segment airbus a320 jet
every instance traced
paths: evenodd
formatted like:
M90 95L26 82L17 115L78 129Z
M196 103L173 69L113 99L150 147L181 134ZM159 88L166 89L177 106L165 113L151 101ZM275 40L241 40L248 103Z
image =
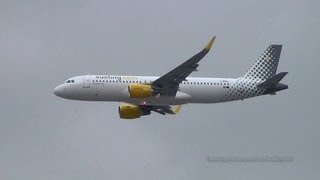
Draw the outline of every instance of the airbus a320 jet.
M137 76L115 75L88 75L76 76L68 79L62 84L58 86L54 89L54 94L60 97L67 99L86 101L110 101L123 102L118 109L120 118L129 119L134 119L142 116L149 115L154 111L163 115L168 114L175 114L179 112L182 104L195 103L218 103L239 100L269 94L273 95L277 92L288 88L289 86L280 82L288 72L281 72L277 74L277 69L281 51L283 45L270 45L247 72L239 78L219 78L197 77L188 77L192 72L197 70L200 60L210 51L215 39L215 35L205 47L205 48L183 63L162 76Z

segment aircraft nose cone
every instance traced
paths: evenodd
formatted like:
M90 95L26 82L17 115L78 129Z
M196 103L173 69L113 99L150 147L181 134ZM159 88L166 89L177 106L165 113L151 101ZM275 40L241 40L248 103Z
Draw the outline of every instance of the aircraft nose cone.
M56 89L55 87L53 91L56 96L61 97L62 97L64 93L64 90L61 86L57 86Z

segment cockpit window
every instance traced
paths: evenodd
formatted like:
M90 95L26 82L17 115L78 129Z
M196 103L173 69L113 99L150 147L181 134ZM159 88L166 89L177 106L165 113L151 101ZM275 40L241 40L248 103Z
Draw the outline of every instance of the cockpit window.
M74 83L76 81L72 80L67 80L66 83Z

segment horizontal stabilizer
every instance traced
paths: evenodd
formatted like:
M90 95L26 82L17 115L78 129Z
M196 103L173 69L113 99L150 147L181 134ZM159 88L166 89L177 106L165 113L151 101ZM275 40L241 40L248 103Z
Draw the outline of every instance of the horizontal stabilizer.
M258 88L268 89L269 88L275 87L288 73L289 72L282 72L278 74L277 74L274 76L268 79L261 83L262 84L257 85Z

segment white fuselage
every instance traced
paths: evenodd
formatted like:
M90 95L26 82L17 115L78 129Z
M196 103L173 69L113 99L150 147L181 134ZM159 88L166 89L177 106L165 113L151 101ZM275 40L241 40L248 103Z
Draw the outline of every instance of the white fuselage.
M58 96L68 99L90 101L109 101L124 102L139 105L176 105L190 103L216 103L242 99L259 95L260 95L264 92L256 90L258 93L251 94L245 93L245 89L241 89L241 82L239 79L223 78L199 78L189 77L179 85L179 89L175 97L163 96L154 96L146 98L129 98L128 86L133 83L149 84L160 77L152 76L132 76L110 75L85 75L83 76L77 76L69 79L64 83L55 88L54 93ZM254 90L255 86L251 87L250 91ZM256 82L252 82L252 84L256 84Z

